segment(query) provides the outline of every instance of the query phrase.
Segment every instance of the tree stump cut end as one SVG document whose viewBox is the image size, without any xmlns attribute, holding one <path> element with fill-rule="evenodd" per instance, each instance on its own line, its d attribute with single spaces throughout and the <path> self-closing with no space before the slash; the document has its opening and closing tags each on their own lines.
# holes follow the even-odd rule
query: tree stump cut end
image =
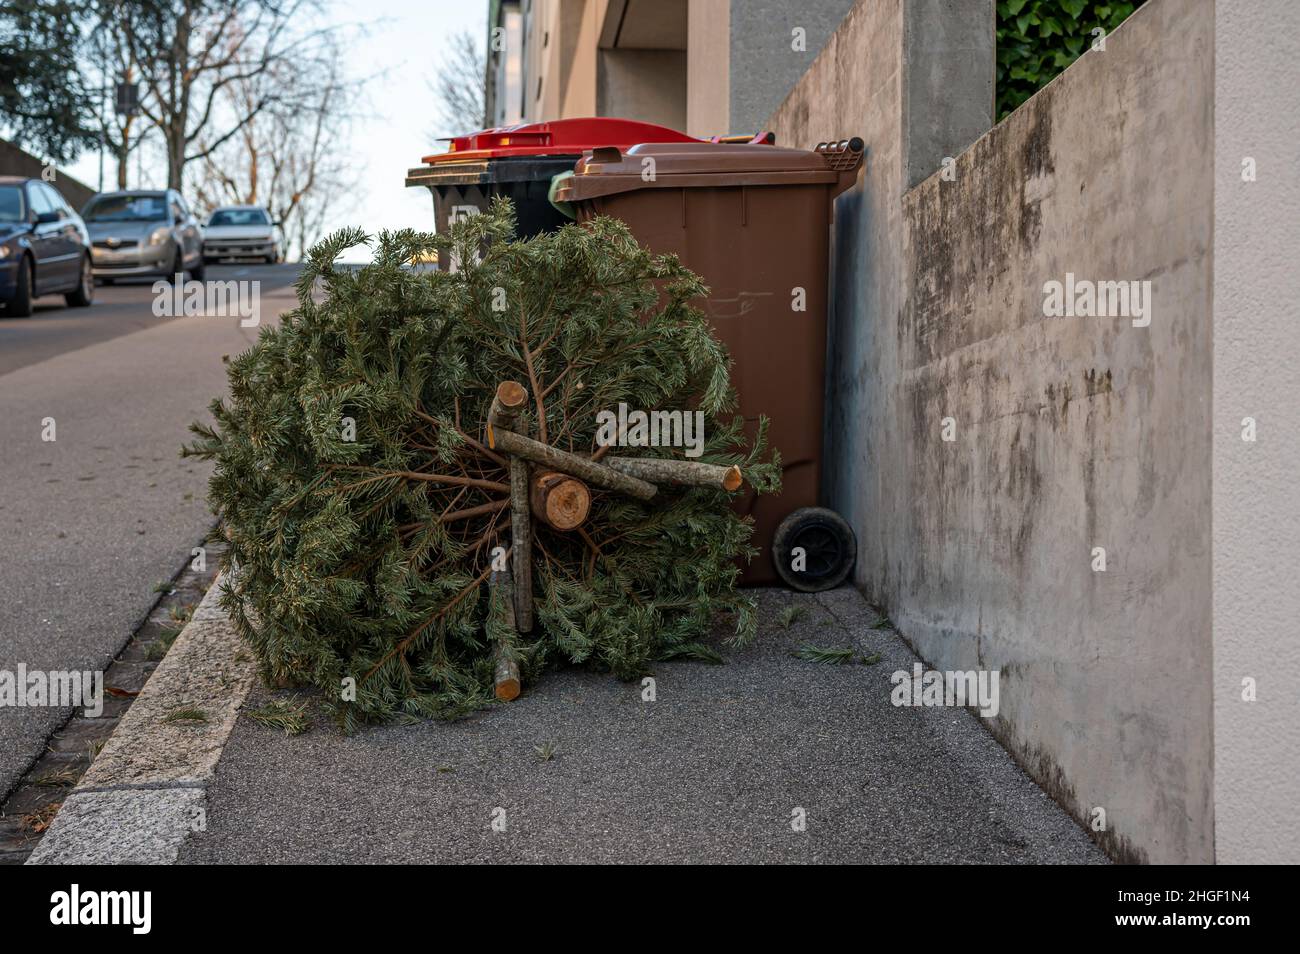
<svg viewBox="0 0 1300 954">
<path fill-rule="evenodd" d="M 498 676 L 495 686 L 495 694 L 497 699 L 506 702 L 514 701 L 520 694 L 520 682 L 517 676 L 507 676 L 504 678 Z"/>
<path fill-rule="evenodd" d="M 586 521 L 590 509 L 591 493 L 585 482 L 566 474 L 550 471 L 543 471 L 535 475 L 532 482 L 530 497 L 531 508 L 536 515 L 554 529 L 562 531 L 572 530 Z"/>
<path fill-rule="evenodd" d="M 517 409 L 523 406 L 527 400 L 527 390 L 521 383 L 514 381 L 503 381 L 498 385 L 496 396 L 503 408 L 510 409 Z"/>
</svg>

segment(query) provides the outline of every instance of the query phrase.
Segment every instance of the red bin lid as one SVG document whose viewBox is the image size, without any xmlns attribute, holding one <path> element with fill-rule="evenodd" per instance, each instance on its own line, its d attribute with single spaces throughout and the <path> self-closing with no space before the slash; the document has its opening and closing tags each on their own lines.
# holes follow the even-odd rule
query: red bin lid
<svg viewBox="0 0 1300 954">
<path fill-rule="evenodd" d="M 423 156 L 422 161 L 429 164 L 516 156 L 575 155 L 600 147 L 612 146 L 625 150 L 638 143 L 694 143 L 702 141 L 673 129 L 654 124 L 618 118 L 593 117 L 566 119 L 488 129 L 453 138 L 448 152 Z"/>
</svg>

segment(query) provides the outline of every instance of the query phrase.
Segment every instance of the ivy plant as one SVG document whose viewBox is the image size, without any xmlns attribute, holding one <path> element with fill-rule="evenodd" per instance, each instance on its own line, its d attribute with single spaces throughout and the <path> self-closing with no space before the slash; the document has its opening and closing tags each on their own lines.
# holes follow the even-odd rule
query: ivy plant
<svg viewBox="0 0 1300 954">
<path fill-rule="evenodd" d="M 1103 37 L 1120 25 L 1144 1 L 1121 2 L 1117 0 L 997 0 L 997 43 L 996 102 L 999 121 L 1028 99 Z"/>
</svg>

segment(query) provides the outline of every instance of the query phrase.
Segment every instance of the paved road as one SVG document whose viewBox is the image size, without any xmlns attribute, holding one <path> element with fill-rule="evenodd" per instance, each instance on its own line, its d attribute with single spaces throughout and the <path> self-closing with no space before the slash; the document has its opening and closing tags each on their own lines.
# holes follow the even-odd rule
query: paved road
<svg viewBox="0 0 1300 954">
<path fill-rule="evenodd" d="M 207 788 L 206 832 L 190 833 L 179 860 L 192 863 L 650 862 L 1105 863 L 1106 859 L 1077 825 L 1017 767 L 972 714 L 964 710 L 900 708 L 890 704 L 893 671 L 910 672 L 915 658 L 897 635 L 870 627 L 877 617 L 851 587 L 816 596 L 761 590 L 761 637 L 723 666 L 677 663 L 657 666 L 656 701 L 643 701 L 641 685 L 581 671 L 554 672 L 512 704 L 456 723 L 368 729 L 346 738 L 320 714 L 308 734 L 290 738 L 251 719 L 247 713 L 272 695 L 254 687 Z M 877 665 L 830 666 L 794 660 L 789 653 L 804 643 L 882 654 Z M 778 610 L 793 601 L 806 614 L 788 631 L 776 623 Z M 554 743 L 554 758 L 541 761 L 534 748 Z M 796 831 L 794 810 L 802 808 L 807 827 Z"/>
<path fill-rule="evenodd" d="M 88 309 L 63 309 L 61 298 L 41 299 L 32 319 L 0 318 L 0 670 L 101 669 L 123 645 L 155 601 L 154 583 L 172 577 L 213 522 L 204 501 L 209 467 L 177 455 L 192 420 L 206 417 L 208 401 L 225 390 L 222 355 L 242 352 L 256 339 L 257 327 L 241 327 L 237 317 L 156 318 L 149 281 L 96 289 L 96 304 Z M 69 714 L 68 709 L 0 707 L 0 798 L 7 794 Z M 262 322 L 292 307 L 296 266 L 212 267 L 207 278 L 260 281 Z M 55 418 L 56 441 L 42 441 L 42 420 Z"/>
</svg>

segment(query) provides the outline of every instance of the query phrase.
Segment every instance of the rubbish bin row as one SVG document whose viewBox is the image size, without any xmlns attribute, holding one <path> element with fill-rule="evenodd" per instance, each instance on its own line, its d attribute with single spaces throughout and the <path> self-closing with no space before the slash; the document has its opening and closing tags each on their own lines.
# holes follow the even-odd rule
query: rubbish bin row
<svg viewBox="0 0 1300 954">
<path fill-rule="evenodd" d="M 639 242 L 658 254 L 674 253 L 711 288 L 706 299 L 697 302 L 731 355 L 740 411 L 752 432 L 762 414 L 770 419 L 769 439 L 783 458 L 783 491 L 775 495 L 745 494 L 736 507 L 756 520 L 754 541 L 764 556 L 745 567 L 742 583 L 759 584 L 781 580 L 800 590 L 821 590 L 841 583 L 852 568 L 857 543 L 846 521 L 818 504 L 821 471 L 829 234 L 835 197 L 855 182 L 865 147 L 859 138 L 822 143 L 814 151 L 777 147 L 770 134 L 701 140 L 664 127 L 620 119 L 580 119 L 487 130 L 453 140 L 449 152 L 425 157 L 425 167 L 411 170 L 405 183 L 432 189 L 439 232 L 461 216 L 481 211 L 498 194 L 514 200 L 521 237 L 558 228 L 574 216 L 580 223 L 600 214 L 622 219 Z"/>
</svg>

